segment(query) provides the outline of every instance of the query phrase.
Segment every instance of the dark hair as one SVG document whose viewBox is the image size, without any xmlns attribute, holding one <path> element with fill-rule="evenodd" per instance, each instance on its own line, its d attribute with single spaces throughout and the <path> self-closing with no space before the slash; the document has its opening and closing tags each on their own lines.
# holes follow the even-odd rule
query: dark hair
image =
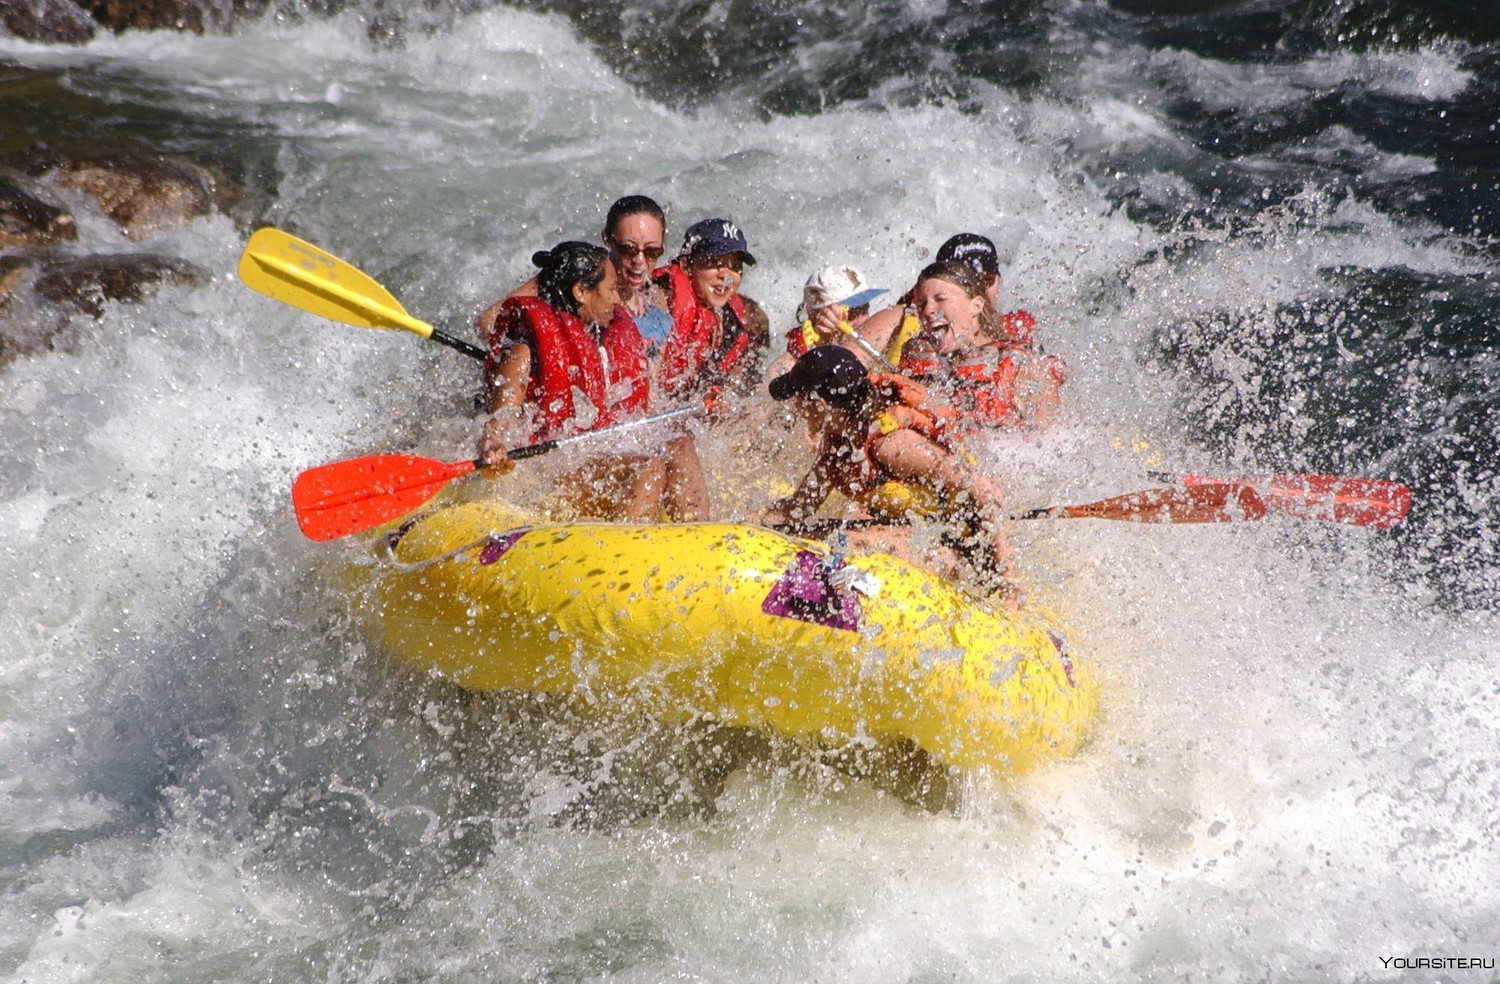
<svg viewBox="0 0 1500 984">
<path fill-rule="evenodd" d="M 603 247 L 575 241 L 566 241 L 553 247 L 533 254 L 532 261 L 539 269 L 537 280 L 539 297 L 553 307 L 574 315 L 578 315 L 578 302 L 571 289 L 580 284 L 591 291 L 603 280 L 609 254 Z"/>
<path fill-rule="evenodd" d="M 979 316 L 979 325 L 982 332 L 993 340 L 999 335 L 1000 319 L 986 292 L 987 285 L 982 275 L 967 263 L 960 260 L 949 260 L 930 264 L 922 270 L 917 279 L 917 283 L 930 279 L 940 279 L 960 287 L 970 298 L 983 298 L 984 304 Z"/>
<path fill-rule="evenodd" d="M 658 203 L 649 197 L 641 195 L 629 195 L 621 198 L 612 204 L 606 216 L 604 235 L 607 241 L 612 239 L 615 228 L 620 221 L 633 215 L 642 214 L 650 215 L 662 224 L 665 237 L 666 222 L 664 212 Z"/>
</svg>

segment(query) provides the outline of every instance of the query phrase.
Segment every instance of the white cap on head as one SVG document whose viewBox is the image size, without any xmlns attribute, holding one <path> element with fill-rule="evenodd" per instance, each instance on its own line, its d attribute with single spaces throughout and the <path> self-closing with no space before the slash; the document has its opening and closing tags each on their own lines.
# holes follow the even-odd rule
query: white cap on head
<svg viewBox="0 0 1500 984">
<path fill-rule="evenodd" d="M 834 265 L 819 270 L 810 277 L 804 286 L 802 316 L 809 317 L 814 310 L 832 305 L 841 305 L 854 308 L 867 304 L 875 297 L 888 292 L 887 289 L 871 288 L 861 272 L 852 266 Z"/>
</svg>

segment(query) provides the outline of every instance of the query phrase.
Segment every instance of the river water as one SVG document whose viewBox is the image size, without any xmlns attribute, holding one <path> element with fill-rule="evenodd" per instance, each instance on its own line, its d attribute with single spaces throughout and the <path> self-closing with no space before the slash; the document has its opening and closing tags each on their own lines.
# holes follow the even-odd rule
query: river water
<svg viewBox="0 0 1500 984">
<path fill-rule="evenodd" d="M 561 238 L 593 239 L 612 199 L 640 191 L 669 204 L 672 233 L 709 214 L 734 218 L 760 258 L 744 288 L 785 325 L 809 271 L 840 259 L 899 289 L 951 232 L 979 230 L 1002 246 L 1005 307 L 1028 307 L 1070 370 L 1064 419 L 1051 434 L 981 449 L 1021 506 L 1085 500 L 1149 485 L 1146 468 L 1234 474 L 1286 469 L 1397 478 L 1415 490 L 1412 517 L 1390 534 L 1281 517 L 1220 527 L 1034 522 L 1016 530 L 1021 570 L 1102 680 L 1100 721 L 1082 753 L 1013 784 L 960 775 L 936 810 L 824 767 L 795 746 L 725 750 L 728 737 L 634 720 L 596 721 L 550 701 L 469 697 L 396 668 L 369 645 L 341 573 L 362 548 L 301 539 L 286 494 L 300 469 L 376 450 L 467 457 L 474 369 L 448 349 L 315 319 L 245 290 L 232 274 L 248 230 L 215 215 L 148 244 L 217 272 L 213 280 L 75 323 L 55 347 L 0 370 L 0 973 L 19 981 L 636 981 L 1495 980 L 1500 947 L 1500 697 L 1496 505 L 1500 34 L 1494 15 L 1442 3 L 963 3 L 939 0 L 557 3 L 525 8 L 374 4 L 326 20 L 283 8 L 224 37 L 125 33 L 71 49 L 0 40 L 0 59 L 69 95 L 9 127 L 145 131 L 165 147 L 213 145 L 274 185 L 264 217 L 365 268 L 418 316 L 454 331 L 528 271 L 530 253 Z M 730 440 L 707 438 L 719 501 L 750 506 Z M 85 237 L 137 249 L 78 201 Z M 1490 969 L 1412 970 L 1419 958 L 1480 958 Z"/>
</svg>

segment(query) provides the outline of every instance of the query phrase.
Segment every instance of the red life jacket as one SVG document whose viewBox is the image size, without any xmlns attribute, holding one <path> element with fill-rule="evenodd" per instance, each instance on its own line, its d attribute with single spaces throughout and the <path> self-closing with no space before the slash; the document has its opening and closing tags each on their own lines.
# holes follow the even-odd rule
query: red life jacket
<svg viewBox="0 0 1500 984">
<path fill-rule="evenodd" d="M 734 316 L 734 324 L 721 323 L 720 313 L 699 298 L 689 275 L 675 262 L 653 272 L 653 278 L 668 294 L 673 325 L 662 352 L 660 373 L 663 386 L 668 394 L 678 396 L 702 382 L 715 382 L 730 372 L 750 347 L 751 339 L 744 326 L 744 302 L 736 293 L 727 303 Z M 722 330 L 723 334 L 716 352 L 713 337 Z"/>
<path fill-rule="evenodd" d="M 1016 385 L 1019 351 L 995 342 L 971 350 L 951 366 L 951 373 L 954 383 L 955 408 L 968 428 L 989 427 L 1015 427 L 1021 424 Z"/>
<path fill-rule="evenodd" d="M 795 358 L 799 358 L 809 350 L 802 326 L 800 325 L 789 330 L 786 335 L 788 353 Z"/>
<path fill-rule="evenodd" d="M 1036 320 L 1027 310 L 1021 309 L 1000 315 L 999 341 L 1030 350 L 1034 347 L 1034 331 Z"/>
<path fill-rule="evenodd" d="M 537 297 L 513 297 L 505 301 L 493 333 L 485 371 L 493 379 L 510 343 L 523 342 L 531 346 L 532 362 L 526 400 L 537 408 L 538 426 L 532 437 L 533 442 L 604 427 L 647 410 L 649 383 L 644 345 L 634 323 L 622 306 L 616 306 L 609 326 L 597 340 L 577 316 L 557 310 Z M 578 421 L 574 397 L 575 388 L 598 410 L 592 421 Z"/>
</svg>

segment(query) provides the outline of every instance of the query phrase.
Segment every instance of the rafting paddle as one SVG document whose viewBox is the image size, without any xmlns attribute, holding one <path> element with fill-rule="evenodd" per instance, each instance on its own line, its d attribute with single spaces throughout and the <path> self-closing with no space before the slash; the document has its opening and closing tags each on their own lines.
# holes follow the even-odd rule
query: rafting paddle
<svg viewBox="0 0 1500 984">
<path fill-rule="evenodd" d="M 326 541 L 366 531 L 413 511 L 437 494 L 450 481 L 484 467 L 483 459 L 449 462 L 412 455 L 383 454 L 335 462 L 303 471 L 293 481 L 292 498 L 299 527 L 310 540 Z M 563 445 L 702 412 L 703 407 L 694 405 L 599 429 L 507 450 L 507 458 L 518 460 L 541 455 Z"/>
<path fill-rule="evenodd" d="M 1183 488 L 1152 489 L 1129 493 L 1085 504 L 1047 507 L 1030 510 L 1010 517 L 1017 520 L 1044 518 L 1089 518 L 1149 523 L 1211 523 L 1259 520 L 1267 514 L 1268 506 L 1249 486 L 1222 484 L 1199 484 Z"/>
<path fill-rule="evenodd" d="M 1191 474 L 1177 476 L 1166 473 L 1148 472 L 1151 477 L 1163 481 L 1174 481 L 1189 489 L 1206 486 L 1249 487 L 1260 497 L 1269 510 L 1311 519 L 1387 530 L 1403 521 L 1410 508 L 1413 496 L 1407 486 L 1394 481 L 1329 475 L 1291 473 L 1266 476 L 1228 479 Z"/>
<path fill-rule="evenodd" d="M 1308 475 L 1283 475 L 1265 479 L 1220 479 L 1191 475 L 1182 477 L 1182 487 L 1138 491 L 1086 504 L 1037 508 L 1010 518 L 1014 519 L 1057 518 L 1087 518 L 1164 523 L 1210 523 L 1260 520 L 1273 511 L 1299 517 L 1386 530 L 1400 523 L 1410 507 L 1411 495 L 1408 487 L 1391 481 Z"/>
<path fill-rule="evenodd" d="M 483 348 L 445 333 L 408 314 L 385 288 L 354 266 L 288 233 L 267 226 L 251 236 L 240 259 L 238 274 L 244 285 L 293 307 L 345 324 L 380 329 L 403 329 L 448 346 L 481 362 L 487 357 Z"/>
</svg>

